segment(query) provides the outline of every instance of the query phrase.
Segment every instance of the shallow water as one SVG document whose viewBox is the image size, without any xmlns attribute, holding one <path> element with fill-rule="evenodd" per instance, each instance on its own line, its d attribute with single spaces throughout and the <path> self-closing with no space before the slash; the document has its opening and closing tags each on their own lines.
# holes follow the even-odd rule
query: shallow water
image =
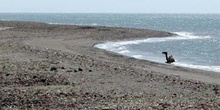
<svg viewBox="0 0 220 110">
<path fill-rule="evenodd" d="M 124 27 L 133 28 L 150 29 L 167 31 L 172 32 L 177 34 L 178 36 L 171 37 L 165 38 L 152 38 L 144 40 L 140 40 L 124 42 L 109 42 L 103 45 L 104 44 L 96 45 L 100 48 L 106 49 L 112 51 L 125 55 L 130 56 L 137 58 L 150 60 L 163 63 L 165 62 L 165 58 L 163 54 L 160 53 L 163 51 L 167 51 L 175 57 L 176 61 L 174 64 L 177 65 L 208 70 L 220 72 L 220 14 L 45 14 L 33 14 L 29 13 L 23 14 L 4 14 L 0 14 L 0 20 L 12 20 L 31 21 L 35 21 L 48 23 L 55 24 L 65 24 L 88 25 L 108 26 L 115 27 Z"/>
<path fill-rule="evenodd" d="M 99 44 L 95 46 L 98 48 L 105 49 L 111 51 L 122 54 L 128 56 L 140 59 L 145 59 L 156 62 L 163 63 L 165 62 L 165 56 L 161 53 L 164 51 L 170 52 L 175 58 L 176 62 L 174 63 L 175 65 L 187 67 L 200 69 L 219 72 L 220 70 L 220 59 L 219 57 L 215 58 L 214 57 L 215 55 L 220 53 L 209 53 L 209 50 L 205 47 L 208 45 L 212 45 L 210 46 L 218 45 L 213 43 L 207 44 L 202 44 L 202 43 L 212 39 L 210 36 L 192 36 L 188 34 L 190 33 L 174 33 L 179 35 L 177 36 L 162 38 L 152 38 L 141 40 L 132 41 L 114 42 L 108 42 L 103 44 Z M 199 46 L 195 47 L 195 45 L 196 44 Z M 206 57 L 210 55 L 210 58 Z M 199 50 L 197 49 L 200 48 Z"/>
</svg>

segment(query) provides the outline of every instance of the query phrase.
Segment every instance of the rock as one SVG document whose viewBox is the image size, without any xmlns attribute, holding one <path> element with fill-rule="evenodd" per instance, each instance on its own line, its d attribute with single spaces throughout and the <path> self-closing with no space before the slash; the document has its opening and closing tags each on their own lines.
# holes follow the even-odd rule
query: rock
<svg viewBox="0 0 220 110">
<path fill-rule="evenodd" d="M 46 81 L 46 79 L 41 79 L 41 82 L 45 83 Z"/>
<path fill-rule="evenodd" d="M 55 67 L 51 67 L 50 71 L 56 71 L 58 69 Z"/>
<path fill-rule="evenodd" d="M 69 85 L 70 83 L 69 82 L 65 82 L 64 85 Z"/>
<path fill-rule="evenodd" d="M 89 70 L 89 72 L 92 72 L 92 70 Z"/>
<path fill-rule="evenodd" d="M 72 70 L 68 70 L 65 72 L 72 72 Z"/>
<path fill-rule="evenodd" d="M 37 78 L 37 76 L 33 76 L 33 79 Z"/>
<path fill-rule="evenodd" d="M 219 94 L 218 90 L 219 90 L 217 86 L 214 86 L 213 90 L 215 94 Z"/>
<path fill-rule="evenodd" d="M 160 106 L 164 109 L 165 109 L 171 106 L 171 104 L 167 103 L 159 103 Z"/>
<path fill-rule="evenodd" d="M 78 71 L 83 71 L 83 69 L 82 68 L 78 68 Z"/>
</svg>

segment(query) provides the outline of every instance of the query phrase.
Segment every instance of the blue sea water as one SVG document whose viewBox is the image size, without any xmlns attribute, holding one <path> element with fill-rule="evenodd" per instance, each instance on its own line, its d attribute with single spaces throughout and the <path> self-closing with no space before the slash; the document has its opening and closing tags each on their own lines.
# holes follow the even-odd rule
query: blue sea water
<svg viewBox="0 0 220 110">
<path fill-rule="evenodd" d="M 188 67 L 220 72 L 220 14 L 48 14 L 46 13 L 42 14 L 24 13 L 26 14 L 19 13 L 15 14 L 11 13 L 0 13 L 0 20 L 7 20 L 32 21 L 43 22 L 53 24 L 62 24 L 85 25 L 92 25 L 116 27 L 125 27 L 132 28 L 149 29 L 167 31 L 177 34 L 176 36 L 164 38 L 154 38 L 138 40 L 118 42 L 109 42 L 102 44 L 96 45 L 96 47 L 119 53 L 125 55 L 137 58 L 150 60 L 153 61 L 163 63 L 165 62 L 165 58 L 163 54 L 160 53 L 163 51 L 167 51 L 175 57 L 176 61 L 173 65 L 176 65 Z"/>
</svg>

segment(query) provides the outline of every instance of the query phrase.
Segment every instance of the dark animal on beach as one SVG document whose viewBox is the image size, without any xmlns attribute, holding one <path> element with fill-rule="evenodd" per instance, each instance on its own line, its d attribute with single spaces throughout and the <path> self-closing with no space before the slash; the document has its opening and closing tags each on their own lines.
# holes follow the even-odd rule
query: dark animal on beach
<svg viewBox="0 0 220 110">
<path fill-rule="evenodd" d="M 168 52 L 162 52 L 163 55 L 164 53 L 167 61 L 165 62 L 167 63 L 171 63 L 175 62 L 175 60 L 172 55 L 168 57 Z"/>
</svg>

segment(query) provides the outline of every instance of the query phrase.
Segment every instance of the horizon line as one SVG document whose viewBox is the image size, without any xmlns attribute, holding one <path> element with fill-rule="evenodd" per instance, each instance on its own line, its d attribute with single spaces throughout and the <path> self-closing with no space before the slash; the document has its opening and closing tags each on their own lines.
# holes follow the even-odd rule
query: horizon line
<svg viewBox="0 0 220 110">
<path fill-rule="evenodd" d="M 183 12 L 177 13 L 171 13 L 167 12 L 169 13 L 160 12 L 150 13 L 151 12 L 141 13 L 143 12 L 137 13 L 123 12 L 124 13 L 120 12 L 119 13 L 109 12 L 0 12 L 2 14 L 220 14 L 220 13 L 202 13 L 204 12 L 198 13 L 191 12 L 189 13 L 181 13 Z"/>
</svg>

